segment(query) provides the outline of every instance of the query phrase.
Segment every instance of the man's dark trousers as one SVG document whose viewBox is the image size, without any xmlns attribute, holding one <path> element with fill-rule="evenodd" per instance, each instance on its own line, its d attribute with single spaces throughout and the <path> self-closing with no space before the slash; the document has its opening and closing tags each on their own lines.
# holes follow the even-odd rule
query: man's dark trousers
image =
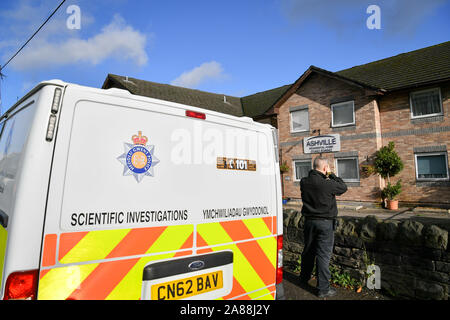
<svg viewBox="0 0 450 320">
<path fill-rule="evenodd" d="M 317 288 L 319 294 L 328 292 L 330 276 L 329 265 L 334 243 L 334 232 L 333 228 L 334 222 L 332 219 L 328 219 L 306 218 L 304 226 L 304 249 L 302 254 L 300 279 L 302 282 L 306 282 L 310 279 L 313 269 L 315 260 L 316 260 L 317 282 Z"/>
<path fill-rule="evenodd" d="M 336 199 L 336 195 L 341 195 L 347 191 L 347 187 L 343 180 L 332 173 L 327 176 L 318 170 L 311 170 L 307 177 L 301 179 L 300 184 L 302 203 L 302 215 L 305 216 L 304 239 L 305 246 L 302 256 L 302 267 L 300 279 L 303 282 L 308 281 L 314 266 L 314 260 L 316 260 L 317 274 L 319 295 L 328 293 L 330 276 L 329 265 L 329 261 L 331 257 L 334 241 L 334 222 L 338 214 Z"/>
</svg>

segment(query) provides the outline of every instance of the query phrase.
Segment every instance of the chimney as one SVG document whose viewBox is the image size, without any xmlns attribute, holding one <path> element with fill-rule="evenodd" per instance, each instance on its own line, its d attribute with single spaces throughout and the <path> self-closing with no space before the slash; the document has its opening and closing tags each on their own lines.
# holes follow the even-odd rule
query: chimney
<svg viewBox="0 0 450 320">
<path fill-rule="evenodd" d="M 128 76 L 125 76 L 125 78 L 124 82 L 129 83 L 135 85 L 135 83 L 134 83 L 131 81 L 130 81 Z"/>
</svg>

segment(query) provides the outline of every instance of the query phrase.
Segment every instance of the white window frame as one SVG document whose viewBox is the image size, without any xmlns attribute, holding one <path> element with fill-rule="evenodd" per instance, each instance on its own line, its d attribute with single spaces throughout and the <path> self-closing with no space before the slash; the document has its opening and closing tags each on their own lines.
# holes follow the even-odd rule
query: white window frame
<svg viewBox="0 0 450 320">
<path fill-rule="evenodd" d="M 339 176 L 338 160 L 355 160 L 357 164 L 356 173 L 357 171 L 357 179 L 346 179 L 342 178 L 344 182 L 360 182 L 360 175 L 359 171 L 360 171 L 359 165 L 359 161 L 358 157 L 354 156 L 356 157 L 343 157 L 335 158 L 335 161 L 336 175 Z"/>
<path fill-rule="evenodd" d="M 346 126 L 355 125 L 356 124 L 356 120 L 355 107 L 354 100 L 348 100 L 350 101 L 346 101 L 338 103 L 331 104 L 331 109 L 332 123 L 332 127 L 342 127 Z M 353 113 L 353 122 L 349 123 L 342 124 L 336 125 L 334 123 L 334 107 L 336 107 L 344 104 L 348 104 L 350 102 L 352 103 Z"/>
<path fill-rule="evenodd" d="M 448 152 L 445 151 L 441 152 L 421 153 L 416 153 L 415 156 L 415 167 L 416 177 L 416 181 L 445 181 L 449 180 L 448 158 L 448 157 L 447 153 Z M 420 156 L 435 156 L 438 155 L 444 155 L 445 159 L 446 167 L 446 175 L 448 175 L 444 178 L 419 178 L 418 175 L 418 161 L 417 157 Z"/>
<path fill-rule="evenodd" d="M 443 112 L 442 99 L 440 87 L 435 87 L 437 88 L 432 88 L 410 92 L 409 96 L 410 112 L 411 119 L 416 119 L 430 117 L 436 116 L 443 115 Z M 438 91 L 439 96 L 440 112 L 438 113 L 429 114 L 425 115 L 414 116 L 413 111 L 412 101 L 412 97 L 414 94 L 428 92 L 430 91 Z"/>
<path fill-rule="evenodd" d="M 301 180 L 299 179 L 297 179 L 296 168 L 296 162 L 309 162 L 311 166 L 310 168 L 312 169 L 313 165 L 313 163 L 312 159 L 304 159 L 302 160 L 293 160 L 292 163 L 294 169 L 293 172 L 293 181 L 298 182 Z"/>
<path fill-rule="evenodd" d="M 292 111 L 291 110 L 289 114 L 290 118 L 290 131 L 291 133 L 306 132 L 310 131 L 309 126 L 310 128 L 309 117 L 309 108 L 305 108 L 305 109 L 301 109 Z M 306 111 L 308 115 L 308 129 L 300 130 L 294 130 L 293 127 L 293 120 L 292 113 L 298 112 L 301 111 L 305 111 L 306 109 Z"/>
</svg>

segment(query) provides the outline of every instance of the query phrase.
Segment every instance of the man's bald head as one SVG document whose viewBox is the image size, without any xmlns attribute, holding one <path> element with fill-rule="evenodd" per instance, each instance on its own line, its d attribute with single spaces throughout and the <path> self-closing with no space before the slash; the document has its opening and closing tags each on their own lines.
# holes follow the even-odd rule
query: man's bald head
<svg viewBox="0 0 450 320">
<path fill-rule="evenodd" d="M 314 169 L 323 173 L 326 174 L 329 168 L 328 160 L 326 158 L 319 156 L 315 158 L 313 164 L 313 169 Z"/>
</svg>

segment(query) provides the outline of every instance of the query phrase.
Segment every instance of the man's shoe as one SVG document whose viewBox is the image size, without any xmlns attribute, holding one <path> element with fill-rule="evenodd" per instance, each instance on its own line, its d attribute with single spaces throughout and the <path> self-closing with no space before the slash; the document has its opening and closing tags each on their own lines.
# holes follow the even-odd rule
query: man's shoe
<svg viewBox="0 0 450 320">
<path fill-rule="evenodd" d="M 299 287 L 300 287 L 304 289 L 309 288 L 310 286 L 308 282 L 308 281 L 301 279 L 299 279 L 298 283 Z"/>
<path fill-rule="evenodd" d="M 309 283 L 308 283 L 311 279 L 311 277 L 304 278 L 300 276 L 297 279 L 297 284 L 301 286 L 309 286 Z"/>
<path fill-rule="evenodd" d="M 328 291 L 323 293 L 319 293 L 318 296 L 320 298 L 332 297 L 333 296 L 337 294 L 337 293 L 336 289 L 332 288 L 331 286 Z"/>
</svg>

